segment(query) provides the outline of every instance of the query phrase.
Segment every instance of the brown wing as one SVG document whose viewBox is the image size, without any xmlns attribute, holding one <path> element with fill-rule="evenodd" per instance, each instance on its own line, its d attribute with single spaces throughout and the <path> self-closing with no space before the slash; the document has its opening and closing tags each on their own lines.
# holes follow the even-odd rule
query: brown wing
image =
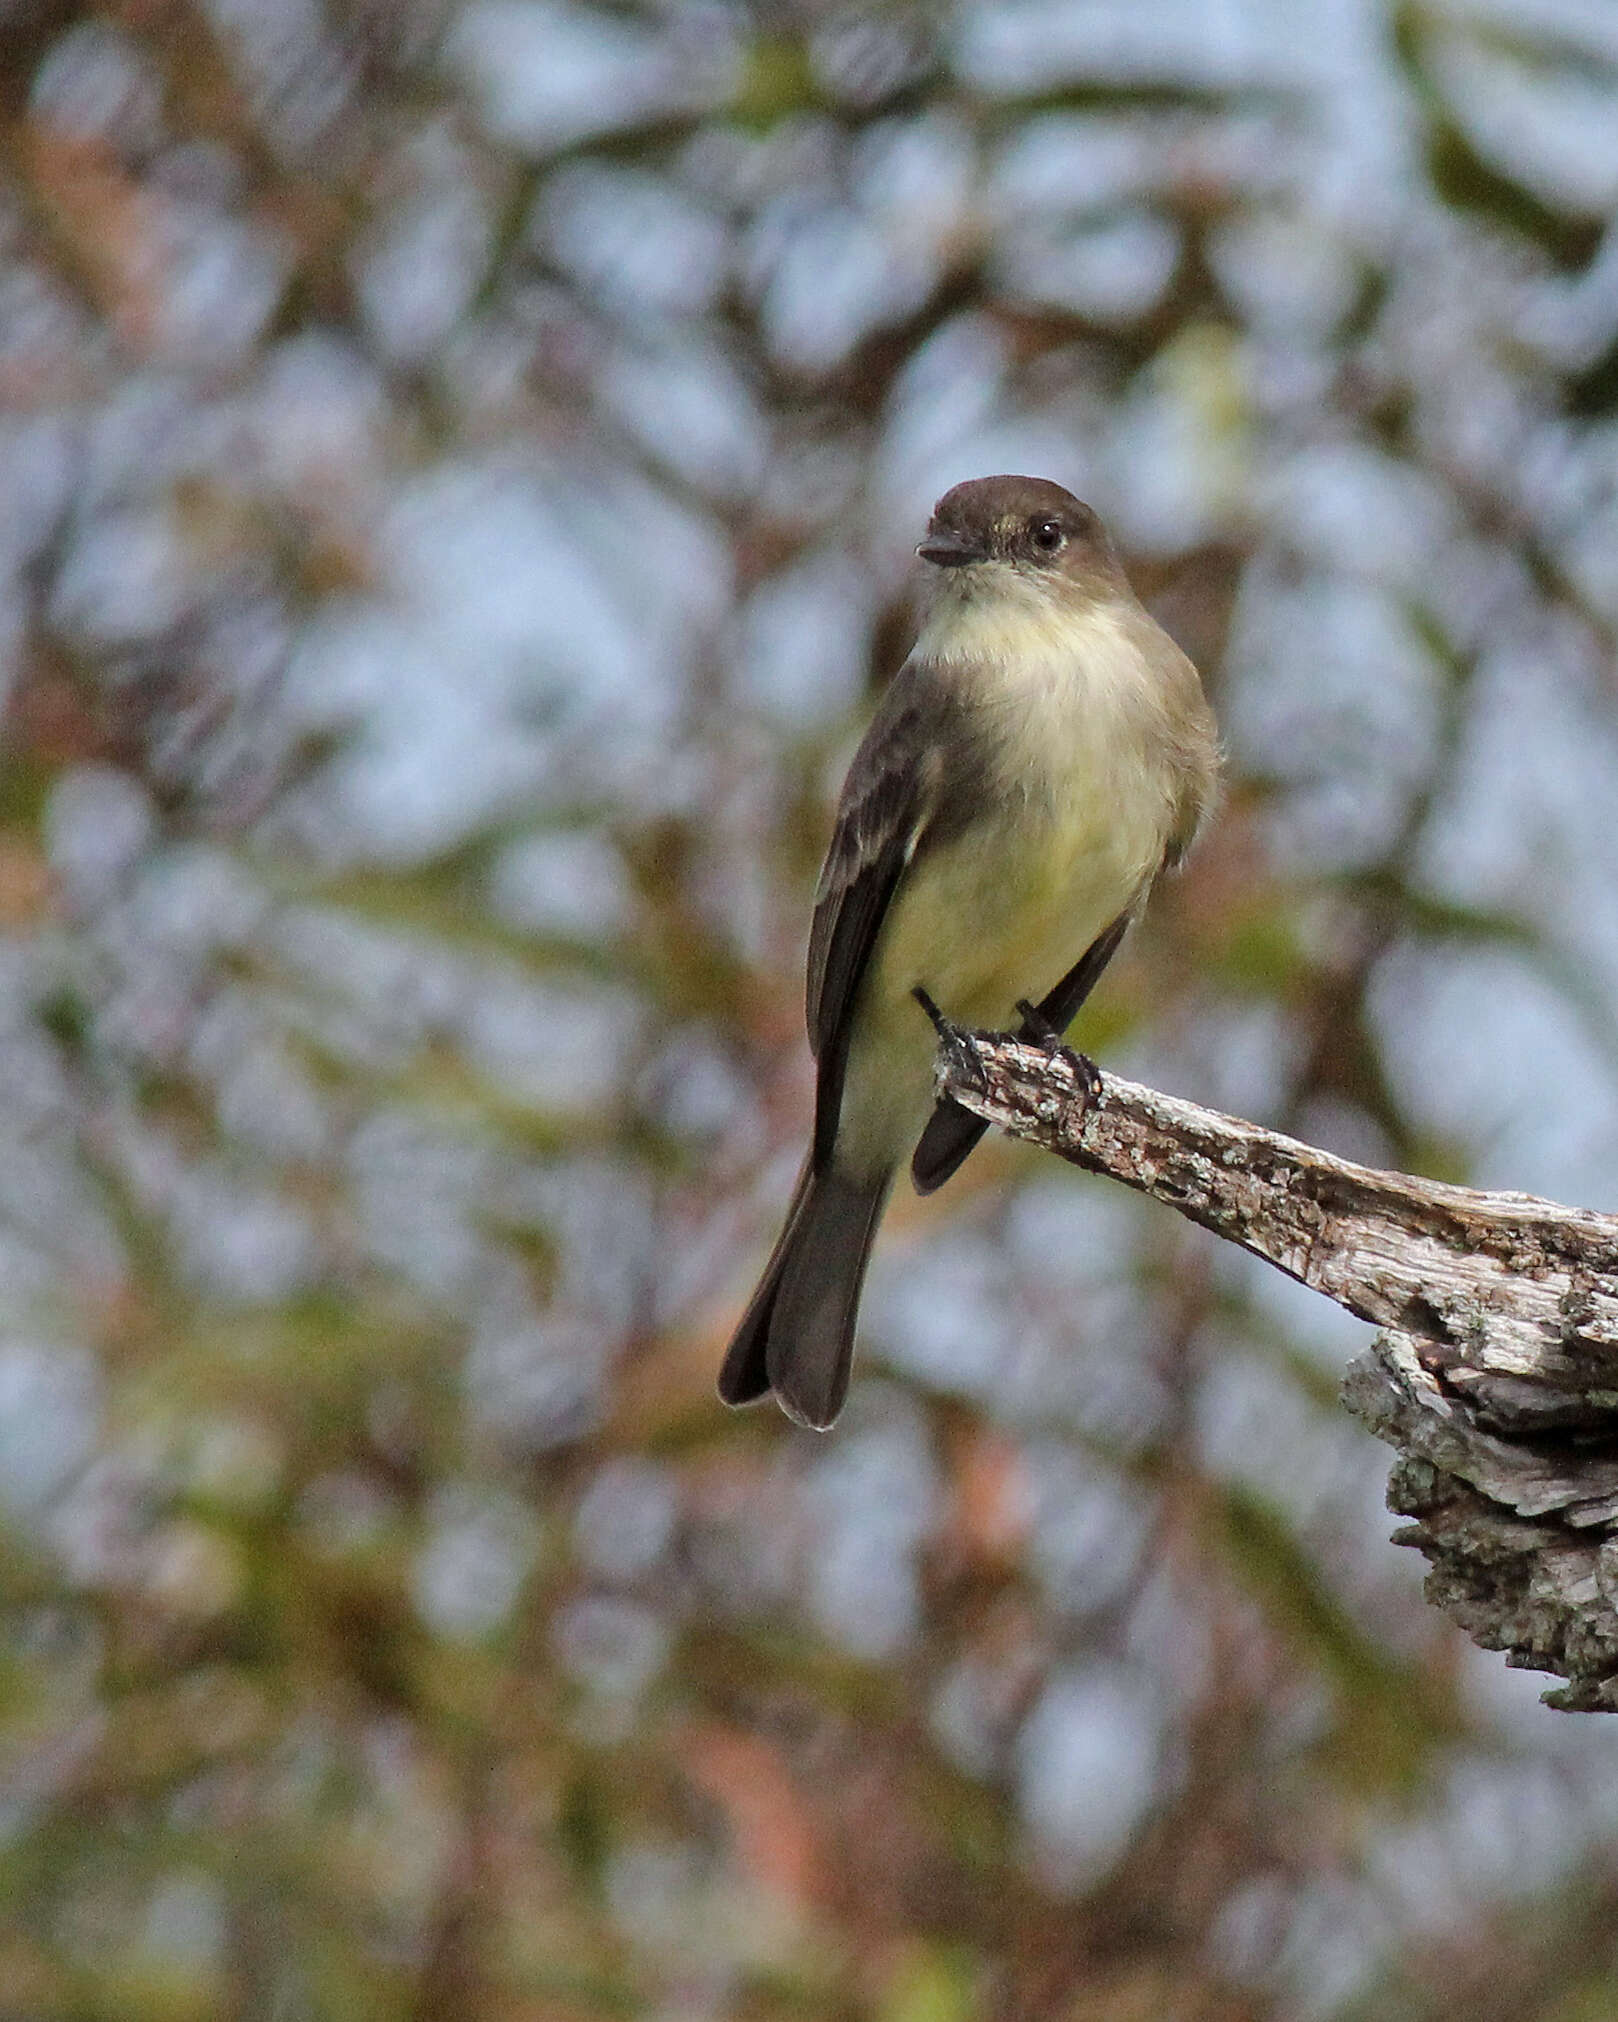
<svg viewBox="0 0 1618 2022">
<path fill-rule="evenodd" d="M 813 1166 L 823 1171 L 835 1141 L 857 994 L 899 878 L 911 859 L 931 817 L 941 773 L 943 697 L 921 671 L 909 665 L 897 675 L 850 768 L 818 888 L 809 945 L 806 1004 L 809 1041 L 818 1063 Z"/>
</svg>

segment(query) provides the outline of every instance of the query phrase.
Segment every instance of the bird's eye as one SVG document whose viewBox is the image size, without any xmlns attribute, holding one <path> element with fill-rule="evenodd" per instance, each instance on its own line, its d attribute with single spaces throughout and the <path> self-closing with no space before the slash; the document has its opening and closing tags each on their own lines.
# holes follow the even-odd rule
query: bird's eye
<svg viewBox="0 0 1618 2022">
<path fill-rule="evenodd" d="M 1043 553 L 1051 554 L 1060 549 L 1066 537 L 1060 524 L 1056 519 L 1045 519 L 1032 523 L 1031 534 L 1033 545 Z"/>
</svg>

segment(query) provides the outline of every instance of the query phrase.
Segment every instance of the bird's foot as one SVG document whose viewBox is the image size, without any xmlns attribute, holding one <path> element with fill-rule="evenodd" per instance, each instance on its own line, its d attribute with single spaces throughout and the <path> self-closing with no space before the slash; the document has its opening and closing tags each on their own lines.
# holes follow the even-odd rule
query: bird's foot
<svg viewBox="0 0 1618 2022">
<path fill-rule="evenodd" d="M 1023 1021 L 1018 1038 L 1041 1046 L 1050 1060 L 1065 1059 L 1083 1090 L 1086 1106 L 1094 1102 L 1101 1092 L 1102 1077 L 1094 1061 L 1066 1044 L 1062 1035 L 1039 1008 L 1026 999 L 1018 999 L 1015 1006 Z"/>
<path fill-rule="evenodd" d="M 980 1092 L 986 1090 L 987 1081 L 977 1055 L 972 1033 L 946 1017 L 928 991 L 918 984 L 911 993 L 931 1022 L 938 1037 L 940 1053 L 950 1074 Z"/>
</svg>

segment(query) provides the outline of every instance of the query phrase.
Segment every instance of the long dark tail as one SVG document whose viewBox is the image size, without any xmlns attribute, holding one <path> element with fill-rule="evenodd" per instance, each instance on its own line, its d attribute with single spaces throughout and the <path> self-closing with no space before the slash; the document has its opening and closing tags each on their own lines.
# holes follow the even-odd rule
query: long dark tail
<svg viewBox="0 0 1618 2022">
<path fill-rule="evenodd" d="M 855 1179 L 829 1168 L 816 1175 L 806 1166 L 798 1181 L 786 1222 L 764 1274 L 726 1354 L 717 1388 L 726 1404 L 741 1405 L 773 1391 L 786 1414 L 804 1425 L 825 1430 L 836 1420 L 848 1388 L 859 1299 L 871 1248 L 892 1179 L 891 1170 L 869 1179 Z"/>
</svg>

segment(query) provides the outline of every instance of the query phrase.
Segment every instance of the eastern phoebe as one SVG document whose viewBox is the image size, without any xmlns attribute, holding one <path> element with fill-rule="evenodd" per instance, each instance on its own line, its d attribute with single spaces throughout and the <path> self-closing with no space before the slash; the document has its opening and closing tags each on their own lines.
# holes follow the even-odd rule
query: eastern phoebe
<svg viewBox="0 0 1618 2022">
<path fill-rule="evenodd" d="M 909 1153 L 916 1189 L 930 1193 L 958 1168 L 986 1126 L 932 1091 L 936 1038 L 925 1003 L 959 1026 L 1002 1028 L 1023 999 L 1025 1037 L 1067 1028 L 1162 873 L 1183 858 L 1214 795 L 1219 761 L 1215 727 L 1194 667 L 1135 598 L 1099 516 L 1056 483 L 999 475 L 957 485 L 939 501 L 917 553 L 926 566 L 920 636 L 884 694 L 849 770 L 817 891 L 808 955 L 806 1023 L 818 1069 L 813 1140 L 778 1242 L 723 1362 L 718 1393 L 733 1406 L 773 1392 L 790 1418 L 817 1429 L 833 1424 L 848 1388 L 858 1301 L 871 1246 L 896 1168 Z"/>
</svg>

